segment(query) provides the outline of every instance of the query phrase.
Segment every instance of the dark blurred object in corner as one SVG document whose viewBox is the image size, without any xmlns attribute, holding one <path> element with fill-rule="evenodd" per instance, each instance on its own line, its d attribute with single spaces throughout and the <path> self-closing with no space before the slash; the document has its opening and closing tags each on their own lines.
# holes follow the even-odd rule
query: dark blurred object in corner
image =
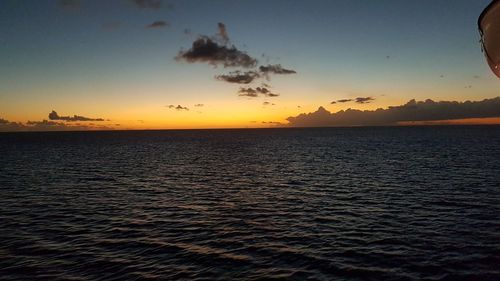
<svg viewBox="0 0 500 281">
<path fill-rule="evenodd" d="M 493 0 L 485 9 L 480 16 L 478 20 L 479 32 L 480 30 L 481 38 L 482 49 L 487 59 L 489 65 L 494 73 L 500 78 L 500 0 Z"/>
</svg>

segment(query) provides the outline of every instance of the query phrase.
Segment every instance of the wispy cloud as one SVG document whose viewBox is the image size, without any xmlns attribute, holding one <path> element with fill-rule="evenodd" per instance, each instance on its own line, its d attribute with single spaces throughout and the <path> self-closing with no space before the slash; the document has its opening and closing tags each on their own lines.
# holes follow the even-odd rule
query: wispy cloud
<svg viewBox="0 0 500 281">
<path fill-rule="evenodd" d="M 218 24 L 218 32 L 217 34 L 222 41 L 225 45 L 229 44 L 229 37 L 226 28 L 225 24 L 224 24 L 220 22 Z"/>
<path fill-rule="evenodd" d="M 250 87 L 246 88 L 241 87 L 239 91 L 239 96 L 252 97 L 257 97 L 260 95 L 258 94 L 268 97 L 277 97 L 280 95 L 278 94 L 272 93 L 270 90 L 265 87 L 258 87 L 254 88 Z"/>
<path fill-rule="evenodd" d="M 298 73 L 294 70 L 284 68 L 279 64 L 272 65 L 270 64 L 266 66 L 260 66 L 259 68 L 260 72 L 264 73 L 265 74 L 271 74 L 269 73 L 276 74 L 294 74 Z"/>
<path fill-rule="evenodd" d="M 48 116 L 50 120 L 58 120 L 70 122 L 79 121 L 96 121 L 100 122 L 101 121 L 105 121 L 104 119 L 100 118 L 90 118 L 82 116 L 75 115 L 71 116 L 59 116 L 57 112 L 56 111 L 52 111 Z"/>
<path fill-rule="evenodd" d="M 363 104 L 369 103 L 375 100 L 374 98 L 370 97 L 357 97 L 355 100 L 356 103 Z"/>
<path fill-rule="evenodd" d="M 169 23 L 168 23 L 165 21 L 159 20 L 161 21 L 155 21 L 152 23 L 148 25 L 146 25 L 146 28 L 165 28 L 169 27 Z"/>
<path fill-rule="evenodd" d="M 353 100 L 351 99 L 342 99 L 335 101 L 338 103 L 343 103 L 350 102 Z"/>
<path fill-rule="evenodd" d="M 460 119 L 500 117 L 500 97 L 490 99 L 486 99 L 482 101 L 468 101 L 464 102 L 448 101 L 444 101 L 436 102 L 429 99 L 425 101 L 418 101 L 412 100 L 405 104 L 400 106 L 392 106 L 386 109 L 368 110 L 364 111 L 352 109 L 343 110 L 336 113 L 332 113 L 321 107 L 316 112 L 300 114 L 298 116 L 286 118 L 291 126 L 305 127 L 310 126 L 357 126 L 380 125 L 396 125 L 402 122 L 419 121 L 452 120 Z"/>
<path fill-rule="evenodd" d="M 254 71 L 248 71 L 244 72 L 240 71 L 233 71 L 228 74 L 215 76 L 217 80 L 223 81 L 231 83 L 244 84 L 248 84 L 252 82 L 257 78 L 260 77 L 258 73 Z"/>
<path fill-rule="evenodd" d="M 194 107 L 204 107 L 204 104 L 195 104 Z"/>
<path fill-rule="evenodd" d="M 165 106 L 170 109 L 174 109 L 178 111 L 189 111 L 189 109 L 190 108 L 179 105 L 175 106 L 176 105 L 167 105 L 169 106 Z"/>
</svg>

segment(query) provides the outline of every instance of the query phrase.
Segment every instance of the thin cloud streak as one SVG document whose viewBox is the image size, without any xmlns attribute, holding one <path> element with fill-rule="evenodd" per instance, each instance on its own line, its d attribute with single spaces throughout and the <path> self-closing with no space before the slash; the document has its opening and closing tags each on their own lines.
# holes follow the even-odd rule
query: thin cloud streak
<svg viewBox="0 0 500 281">
<path fill-rule="evenodd" d="M 73 116 L 59 116 L 57 112 L 55 111 L 51 111 L 53 112 L 49 113 L 48 118 L 51 120 L 58 120 L 70 122 L 81 121 L 96 121 L 98 122 L 105 121 L 104 119 L 100 118 L 90 118 L 82 116 L 75 115 Z"/>
<path fill-rule="evenodd" d="M 256 79 L 259 78 L 259 74 L 257 72 L 253 71 L 241 72 L 243 71 L 233 71 L 228 74 L 215 76 L 216 79 L 220 81 L 224 81 L 230 83 L 244 84 L 248 84 L 252 82 Z"/>
<path fill-rule="evenodd" d="M 148 25 L 146 25 L 146 28 L 164 28 L 169 27 L 169 24 L 165 21 L 154 21 L 154 22 Z"/>
</svg>

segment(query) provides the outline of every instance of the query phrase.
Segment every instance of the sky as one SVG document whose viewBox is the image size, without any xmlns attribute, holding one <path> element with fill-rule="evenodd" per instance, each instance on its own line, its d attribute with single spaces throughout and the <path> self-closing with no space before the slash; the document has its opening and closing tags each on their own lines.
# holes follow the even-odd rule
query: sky
<svg viewBox="0 0 500 281">
<path fill-rule="evenodd" d="M 99 129 L 171 129 L 267 127 L 292 125 L 298 116 L 324 110 L 331 114 L 347 110 L 373 110 L 405 105 L 415 99 L 413 106 L 425 105 L 425 100 L 459 102 L 489 100 L 488 107 L 499 105 L 494 98 L 500 96 L 500 80 L 491 73 L 480 49 L 477 19 L 490 0 L 378 0 L 238 1 L 209 0 L 111 0 L 107 1 L 63 0 L 1 0 L 0 5 L 0 130 Z M 454 115 L 452 119 L 500 117 L 495 111 L 490 114 Z M 430 118 L 423 117 L 421 121 L 437 121 L 435 116 Z M 400 122 L 420 121 L 404 119 Z"/>
</svg>

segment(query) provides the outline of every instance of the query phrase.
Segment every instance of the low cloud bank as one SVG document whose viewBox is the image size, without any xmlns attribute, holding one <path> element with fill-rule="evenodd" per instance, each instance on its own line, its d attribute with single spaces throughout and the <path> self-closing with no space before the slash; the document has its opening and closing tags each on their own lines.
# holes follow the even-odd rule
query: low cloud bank
<svg viewBox="0 0 500 281">
<path fill-rule="evenodd" d="M 99 130 L 112 130 L 113 128 L 107 126 L 91 124 L 83 124 L 71 122 L 71 123 L 58 122 L 46 120 L 38 121 L 27 121 L 26 123 L 18 122 L 11 122 L 7 120 L 0 118 L 0 132 L 14 132 L 37 131 L 76 131 Z M 119 124 L 115 124 L 115 126 L 119 126 Z"/>
<path fill-rule="evenodd" d="M 464 102 L 450 101 L 442 101 L 436 102 L 432 100 L 420 101 L 411 100 L 405 104 L 400 106 L 391 106 L 386 109 L 368 110 L 363 111 L 354 109 L 341 110 L 335 113 L 331 113 L 321 106 L 316 112 L 308 113 L 304 113 L 294 117 L 288 117 L 289 126 L 298 127 L 319 127 L 352 126 L 372 126 L 397 125 L 405 122 L 420 121 L 454 120 L 458 119 L 479 118 L 500 117 L 500 96 L 492 99 L 486 99 L 482 101 L 468 101 Z"/>
</svg>

